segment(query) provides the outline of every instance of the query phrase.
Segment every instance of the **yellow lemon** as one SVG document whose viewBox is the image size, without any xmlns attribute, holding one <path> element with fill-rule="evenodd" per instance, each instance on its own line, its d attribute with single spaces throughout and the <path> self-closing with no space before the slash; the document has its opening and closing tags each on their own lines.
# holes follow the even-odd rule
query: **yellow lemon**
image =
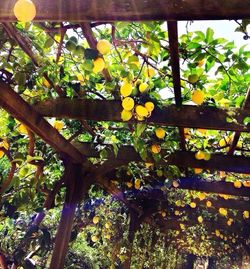
<svg viewBox="0 0 250 269">
<path fill-rule="evenodd" d="M 26 135 L 28 134 L 28 132 L 27 128 L 24 124 L 20 124 L 18 127 L 19 134 L 20 133 Z"/>
<path fill-rule="evenodd" d="M 107 40 L 106 40 L 102 39 L 104 40 L 99 40 L 97 44 L 97 49 L 100 53 L 104 55 L 109 53 L 111 49 L 111 45 L 109 41 Z"/>
<path fill-rule="evenodd" d="M 15 3 L 14 10 L 14 14 L 17 19 L 22 22 L 29 22 L 33 20 L 35 18 L 36 14 L 36 8 L 34 4 L 31 0 L 19 0 Z"/>
<path fill-rule="evenodd" d="M 203 218 L 204 217 L 200 216 L 197 218 L 199 223 L 202 223 L 203 222 Z"/>
<path fill-rule="evenodd" d="M 166 216 L 166 212 L 164 211 L 162 211 L 161 214 L 164 219 Z"/>
<path fill-rule="evenodd" d="M 105 223 L 105 228 L 108 229 L 110 228 L 112 224 L 111 223 L 110 221 L 109 221 Z"/>
<path fill-rule="evenodd" d="M 215 232 L 216 236 L 219 237 L 220 235 L 220 231 L 216 229 Z"/>
<path fill-rule="evenodd" d="M 105 233 L 104 238 L 110 240 L 111 236 L 110 234 L 106 234 Z"/>
<path fill-rule="evenodd" d="M 174 188 L 178 188 L 179 186 L 179 185 L 178 181 L 174 180 L 172 184 Z"/>
<path fill-rule="evenodd" d="M 207 201 L 206 204 L 206 205 L 209 209 L 212 205 L 212 202 L 211 201 Z"/>
<path fill-rule="evenodd" d="M 141 105 L 137 105 L 135 109 L 136 112 L 138 116 L 143 117 L 147 117 L 149 113 L 147 109 L 143 106 Z"/>
<path fill-rule="evenodd" d="M 93 223 L 96 224 L 98 223 L 100 219 L 99 216 L 94 216 L 93 219 Z"/>
<path fill-rule="evenodd" d="M 134 98 L 128 97 L 127 97 L 123 99 L 122 103 L 122 107 L 126 110 L 128 110 L 128 111 L 133 109 L 135 104 L 134 100 L 132 99 Z"/>
<path fill-rule="evenodd" d="M 124 121 L 129 121 L 132 117 L 133 116 L 132 112 L 127 110 L 123 110 L 121 113 L 121 119 Z"/>
<path fill-rule="evenodd" d="M 94 242 L 94 243 L 98 241 L 99 240 L 98 237 L 99 236 L 93 235 L 91 237 L 92 242 Z"/>
<path fill-rule="evenodd" d="M 54 128 L 58 130 L 58 131 L 62 130 L 63 126 L 64 128 L 64 123 L 61 121 L 55 121 L 54 124 Z"/>
<path fill-rule="evenodd" d="M 149 67 L 150 68 L 146 68 L 144 72 L 144 74 L 146 78 L 150 78 L 154 76 L 155 74 L 155 70 L 153 68 Z"/>
<path fill-rule="evenodd" d="M 180 215 L 180 212 L 177 210 L 175 210 L 174 213 L 176 216 Z"/>
<path fill-rule="evenodd" d="M 244 211 L 243 213 L 243 217 L 246 219 L 249 219 L 249 211 Z"/>
<path fill-rule="evenodd" d="M 219 213 L 224 216 L 227 216 L 227 209 L 223 208 L 219 208 Z"/>
<path fill-rule="evenodd" d="M 236 181 L 233 183 L 235 188 L 241 188 L 242 187 L 242 183 L 240 181 Z"/>
<path fill-rule="evenodd" d="M 157 144 L 153 144 L 151 147 L 151 152 L 155 154 L 156 154 L 160 153 L 161 149 L 160 145 Z"/>
<path fill-rule="evenodd" d="M 0 158 L 1 158 L 5 155 L 4 151 L 0 150 Z"/>
<path fill-rule="evenodd" d="M 205 97 L 204 93 L 200 90 L 195 90 L 192 95 L 192 100 L 195 104 L 200 105 L 204 102 Z"/>
<path fill-rule="evenodd" d="M 156 133 L 157 138 L 162 139 L 164 138 L 166 133 L 164 129 L 162 128 L 157 128 L 155 131 L 155 135 Z"/>
<path fill-rule="evenodd" d="M 201 201 L 205 199 L 206 198 L 206 194 L 204 193 L 199 193 L 199 196 L 198 196 Z"/>
<path fill-rule="evenodd" d="M 126 184 L 128 188 L 130 188 L 134 185 L 130 182 L 127 182 Z"/>
<path fill-rule="evenodd" d="M 133 87 L 132 84 L 128 83 L 130 82 L 125 81 L 122 85 L 120 89 L 120 93 L 123 97 L 127 97 L 127 96 L 131 95 Z"/>
<path fill-rule="evenodd" d="M 200 160 L 204 159 L 205 154 L 204 153 L 203 151 L 199 151 L 195 154 L 195 158 L 198 160 Z"/>
<path fill-rule="evenodd" d="M 244 187 L 250 187 L 250 181 L 249 180 L 247 181 L 243 181 L 242 183 Z"/>
<path fill-rule="evenodd" d="M 154 110 L 154 103 L 153 103 L 149 101 L 150 102 L 146 102 L 144 106 L 145 106 L 148 111 L 151 112 Z"/>
<path fill-rule="evenodd" d="M 200 174 L 203 170 L 204 169 L 198 168 L 194 168 L 194 173 L 196 174 Z"/>
<path fill-rule="evenodd" d="M 210 160 L 211 156 L 211 154 L 207 152 L 204 152 L 204 158 L 203 159 L 207 161 Z"/>
<path fill-rule="evenodd" d="M 191 208 L 196 208 L 196 203 L 195 202 L 191 202 L 190 205 Z"/>
<path fill-rule="evenodd" d="M 96 59 L 95 59 L 93 63 L 93 65 L 94 63 L 93 72 L 96 73 L 103 71 L 103 70 L 105 67 L 105 63 L 103 59 L 104 58 L 100 58 L 100 57 Z"/>
<path fill-rule="evenodd" d="M 142 93 L 146 92 L 149 86 L 147 83 L 141 83 L 139 86 L 139 91 Z"/>
</svg>

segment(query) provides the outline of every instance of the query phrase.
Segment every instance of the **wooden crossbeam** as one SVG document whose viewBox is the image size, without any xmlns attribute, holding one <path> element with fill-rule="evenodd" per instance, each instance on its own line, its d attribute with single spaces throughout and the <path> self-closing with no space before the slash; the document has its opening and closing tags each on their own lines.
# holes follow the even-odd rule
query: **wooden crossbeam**
<svg viewBox="0 0 250 269">
<path fill-rule="evenodd" d="M 62 0 L 58 1 L 44 0 L 33 0 L 37 9 L 36 21 L 72 21 L 76 22 L 89 21 L 115 21 L 120 20 L 124 21 L 157 20 L 184 20 L 225 19 L 231 19 L 250 18 L 250 1 L 230 0 L 225 1 L 217 0 L 188 0 L 184 1 L 172 0 L 167 1 L 163 0 L 109 0 Z M 0 13 L 0 21 L 14 21 L 16 20 L 13 13 L 13 8 L 16 0 L 1 0 Z"/>
<path fill-rule="evenodd" d="M 231 110 L 202 106 L 194 106 L 184 105 L 178 108 L 174 105 L 164 107 L 161 109 L 156 107 L 151 116 L 147 121 L 147 123 L 152 123 L 164 126 L 169 126 L 193 128 L 199 128 L 217 130 L 222 130 L 246 132 L 250 132 L 250 125 L 246 126 L 243 123 L 244 119 L 250 115 L 250 109 L 229 109 Z M 58 98 L 58 99 L 41 102 L 34 105 L 34 109 L 45 117 L 51 117 L 75 119 L 81 119 L 97 121 L 108 121 L 121 122 L 121 113 L 122 109 L 121 102 L 119 101 L 91 100 L 62 98 Z M 236 122 L 228 122 L 229 114 L 234 116 Z"/>
<path fill-rule="evenodd" d="M 0 92 L 1 90 L 0 99 L 0 105 L 9 113 L 14 117 L 26 125 L 29 129 L 35 133 L 56 150 L 57 150 L 59 154 L 64 154 L 67 156 L 72 158 L 72 161 L 79 163 L 82 163 L 86 160 L 82 154 L 71 144 L 54 128 L 37 112 L 24 100 L 7 84 L 0 81 Z"/>
<path fill-rule="evenodd" d="M 174 165 L 185 168 L 187 167 L 209 169 L 223 171 L 250 174 L 249 158 L 238 156 L 229 156 L 217 154 L 212 154 L 210 161 L 198 160 L 195 157 L 195 152 L 179 151 L 172 154 L 168 157 L 163 159 L 158 163 L 164 165 Z M 112 150 L 108 151 L 108 159 L 120 160 L 126 162 L 143 162 L 140 156 L 135 150 L 132 146 L 123 146 L 119 148 L 117 156 L 115 156 Z M 98 150 L 94 147 L 98 144 L 84 143 L 76 143 L 74 144 L 82 154 L 88 157 L 94 157 L 99 158 L 100 156 Z M 153 157 L 149 154 L 146 162 L 154 162 Z M 162 157 L 166 156 L 168 154 L 162 149 Z"/>
</svg>

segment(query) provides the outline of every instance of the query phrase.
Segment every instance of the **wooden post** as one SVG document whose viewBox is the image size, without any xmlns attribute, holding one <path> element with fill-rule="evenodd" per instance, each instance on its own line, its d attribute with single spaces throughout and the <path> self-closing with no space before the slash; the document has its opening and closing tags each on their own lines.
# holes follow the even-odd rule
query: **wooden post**
<svg viewBox="0 0 250 269">
<path fill-rule="evenodd" d="M 51 263 L 49 269 L 64 269 L 64 264 L 65 258 L 67 251 L 72 229 L 75 213 L 76 208 L 81 199 L 83 194 L 86 193 L 90 185 L 89 182 L 85 182 L 82 177 L 83 177 L 81 169 L 81 165 L 77 164 L 67 163 L 65 168 L 66 178 L 66 183 L 67 189 L 65 201 L 64 205 L 62 210 L 61 217 L 57 232 L 55 241 L 55 245 L 53 251 Z"/>
</svg>

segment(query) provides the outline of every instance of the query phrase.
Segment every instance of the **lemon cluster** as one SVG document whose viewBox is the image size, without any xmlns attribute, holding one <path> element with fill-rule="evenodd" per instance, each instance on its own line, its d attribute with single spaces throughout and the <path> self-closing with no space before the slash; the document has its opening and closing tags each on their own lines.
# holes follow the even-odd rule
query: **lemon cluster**
<svg viewBox="0 0 250 269">
<path fill-rule="evenodd" d="M 120 92 L 122 99 L 122 105 L 123 109 L 121 113 L 121 117 L 123 121 L 128 121 L 134 116 L 137 120 L 142 121 L 149 117 L 154 109 L 154 103 L 149 101 L 144 104 L 135 104 L 135 100 L 131 96 L 133 92 L 134 86 L 134 85 L 126 80 L 125 80 L 121 86 L 120 88 Z M 140 86 L 142 85 L 141 83 Z"/>
</svg>

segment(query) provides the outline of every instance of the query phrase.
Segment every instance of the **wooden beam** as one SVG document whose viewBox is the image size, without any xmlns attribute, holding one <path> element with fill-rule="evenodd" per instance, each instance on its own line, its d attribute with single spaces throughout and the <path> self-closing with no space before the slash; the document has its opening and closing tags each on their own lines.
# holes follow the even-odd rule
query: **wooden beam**
<svg viewBox="0 0 250 269">
<path fill-rule="evenodd" d="M 156 107 L 151 116 L 147 121 L 147 123 L 152 123 L 167 126 L 210 129 L 215 130 L 222 130 L 246 132 L 250 132 L 250 125 L 246 126 L 243 123 L 244 119 L 250 115 L 250 109 L 233 109 L 229 110 L 212 107 L 200 106 L 194 106 L 184 105 L 178 108 L 174 105 L 170 106 L 166 106 L 161 109 Z M 90 100 L 63 98 L 58 98 L 58 99 L 41 102 L 34 105 L 34 109 L 45 117 L 50 117 L 91 120 L 96 121 L 108 121 L 121 122 L 121 112 L 122 110 L 121 101 Z M 227 122 L 228 113 L 235 115 L 236 122 Z"/>
<path fill-rule="evenodd" d="M 219 181 L 214 181 L 208 182 L 204 180 L 197 178 L 187 177 L 189 178 L 181 178 L 179 181 L 179 187 L 177 188 L 184 189 L 193 190 L 206 192 L 211 193 L 216 193 L 240 196 L 250 197 L 250 188 L 244 187 L 242 187 L 238 189 L 234 187 L 233 183 L 229 182 Z"/>
<path fill-rule="evenodd" d="M 37 11 L 36 21 L 58 21 L 62 22 L 67 21 L 72 21 L 76 22 L 85 21 L 117 21 L 164 20 L 189 20 L 220 19 L 233 19 L 250 18 L 250 1 L 232 0 L 223 1 L 219 0 L 185 0 L 187 1 L 171 0 L 167 1 L 163 0 L 111 0 L 62 0 L 58 1 L 44 0 L 33 0 L 34 4 L 36 5 Z M 13 13 L 13 8 L 16 0 L 1 0 L 0 13 L 0 21 L 14 21 L 16 20 Z"/>
<path fill-rule="evenodd" d="M 223 171 L 239 173 L 250 174 L 249 158 L 245 157 L 237 156 L 230 156 L 218 154 L 211 154 L 211 157 L 209 161 L 199 160 L 195 159 L 195 152 L 185 151 L 177 151 L 166 158 L 162 158 L 159 164 L 166 165 L 174 165 L 185 168 L 187 167 L 209 169 Z M 121 146 L 118 151 L 118 153 L 115 157 L 113 150 L 108 150 L 108 149 L 112 147 L 106 144 L 106 148 L 108 151 L 107 159 L 119 161 L 124 161 L 124 163 L 131 162 L 142 162 L 140 155 L 135 151 L 134 147 L 130 146 Z M 74 143 L 74 146 L 83 154 L 87 157 L 91 157 L 100 158 L 100 152 L 95 147 L 99 144 L 87 143 Z M 149 152 L 146 162 L 154 162 L 153 158 Z M 163 157 L 169 154 L 162 149 L 161 153 Z"/>
<path fill-rule="evenodd" d="M 73 161 L 78 163 L 82 163 L 86 160 L 82 154 L 71 144 L 54 128 L 37 112 L 24 100 L 7 84 L 0 81 L 0 88 L 1 92 L 0 97 L 0 105 L 9 113 L 14 117 L 26 125 L 29 129 L 35 133 L 56 150 L 57 150 L 59 154 L 63 154 L 71 157 Z"/>
</svg>

